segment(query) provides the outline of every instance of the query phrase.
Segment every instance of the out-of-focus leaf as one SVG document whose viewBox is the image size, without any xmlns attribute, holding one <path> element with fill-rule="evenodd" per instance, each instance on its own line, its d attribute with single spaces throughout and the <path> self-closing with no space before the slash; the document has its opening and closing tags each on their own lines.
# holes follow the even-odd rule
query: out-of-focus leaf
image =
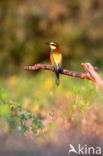
<svg viewBox="0 0 103 156">
<path fill-rule="evenodd" d="M 12 130 L 16 128 L 19 124 L 20 126 L 20 120 L 16 117 L 12 116 L 14 117 L 10 116 L 7 118 L 7 122 L 8 121 L 10 127 Z"/>
<path fill-rule="evenodd" d="M 38 128 L 43 128 L 43 125 L 40 119 L 37 118 L 33 120 L 33 122 L 37 127 Z"/>
<path fill-rule="evenodd" d="M 19 116 L 21 120 L 26 120 L 27 119 L 25 114 L 23 113 L 19 113 Z"/>
<path fill-rule="evenodd" d="M 29 128 L 25 125 L 21 125 L 21 128 L 23 133 L 27 131 Z"/>
<path fill-rule="evenodd" d="M 0 115 L 2 116 L 6 116 L 10 114 L 10 109 L 8 105 L 2 105 L 4 104 L 0 105 Z"/>
<path fill-rule="evenodd" d="M 6 92 L 8 91 L 3 88 L 0 88 L 0 99 L 4 102 L 6 102 L 8 100 L 9 96 L 8 92 Z"/>
</svg>

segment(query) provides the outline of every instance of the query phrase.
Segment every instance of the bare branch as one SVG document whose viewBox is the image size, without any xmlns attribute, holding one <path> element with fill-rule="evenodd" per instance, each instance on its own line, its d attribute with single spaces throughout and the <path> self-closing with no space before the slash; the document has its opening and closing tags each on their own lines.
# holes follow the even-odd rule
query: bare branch
<svg viewBox="0 0 103 156">
<path fill-rule="evenodd" d="M 85 73 L 72 71 L 67 69 L 63 69 L 60 74 L 63 74 L 69 76 L 76 77 L 82 79 L 87 79 L 93 81 L 103 92 L 103 79 L 99 76 L 98 72 L 97 74 L 98 69 L 97 67 L 93 67 L 93 65 L 89 63 L 82 63 L 81 65 L 86 72 Z M 24 70 L 34 71 L 42 69 L 47 70 L 54 72 L 54 70 L 53 66 L 44 64 L 36 64 L 33 66 L 26 66 L 25 65 Z"/>
<path fill-rule="evenodd" d="M 70 70 L 64 69 L 63 69 L 61 73 L 62 74 L 74 77 L 76 77 L 82 79 L 86 79 L 84 78 L 91 80 L 92 79 L 90 74 L 86 72 L 87 73 L 75 72 Z M 34 71 L 42 69 L 46 70 L 50 70 L 50 71 L 54 72 L 54 70 L 53 66 L 44 64 L 36 64 L 33 66 L 26 66 L 25 65 L 24 70 Z M 95 71 L 97 69 L 93 67 Z M 83 67 L 83 64 L 82 65 Z"/>
<path fill-rule="evenodd" d="M 98 73 L 94 70 L 93 66 L 89 63 L 83 63 L 81 64 L 82 66 L 87 72 L 90 76 L 92 81 L 93 81 L 99 88 L 103 93 L 103 80 Z"/>
</svg>

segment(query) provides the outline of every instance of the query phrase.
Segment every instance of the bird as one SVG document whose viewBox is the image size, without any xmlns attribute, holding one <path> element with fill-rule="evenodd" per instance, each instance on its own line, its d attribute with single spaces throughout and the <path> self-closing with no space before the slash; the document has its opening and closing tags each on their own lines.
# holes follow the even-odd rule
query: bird
<svg viewBox="0 0 103 156">
<path fill-rule="evenodd" d="M 52 65 L 53 65 L 56 76 L 56 81 L 57 87 L 60 83 L 59 74 L 61 73 L 63 69 L 62 68 L 62 53 L 61 53 L 59 44 L 56 42 L 46 42 L 45 44 L 49 45 L 50 49 L 51 49 L 50 54 L 50 60 Z"/>
</svg>

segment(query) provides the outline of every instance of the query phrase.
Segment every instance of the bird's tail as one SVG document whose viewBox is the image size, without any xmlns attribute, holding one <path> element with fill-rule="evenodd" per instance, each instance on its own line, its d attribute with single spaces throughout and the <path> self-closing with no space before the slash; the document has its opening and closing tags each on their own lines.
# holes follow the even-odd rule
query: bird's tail
<svg viewBox="0 0 103 156">
<path fill-rule="evenodd" d="M 56 85 L 59 86 L 60 82 L 59 74 L 59 70 L 57 70 L 56 73 Z"/>
<path fill-rule="evenodd" d="M 59 86 L 60 84 L 60 73 L 64 72 L 63 71 L 63 68 L 62 67 L 58 67 L 54 66 L 54 70 L 56 75 L 56 85 Z"/>
</svg>

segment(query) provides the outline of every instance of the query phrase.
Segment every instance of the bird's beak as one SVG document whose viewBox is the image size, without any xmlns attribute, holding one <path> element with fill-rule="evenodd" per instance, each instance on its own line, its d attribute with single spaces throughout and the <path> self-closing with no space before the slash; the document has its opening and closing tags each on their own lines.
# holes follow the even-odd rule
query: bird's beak
<svg viewBox="0 0 103 156">
<path fill-rule="evenodd" d="M 49 42 L 45 42 L 46 45 L 50 45 L 50 43 Z"/>
</svg>

